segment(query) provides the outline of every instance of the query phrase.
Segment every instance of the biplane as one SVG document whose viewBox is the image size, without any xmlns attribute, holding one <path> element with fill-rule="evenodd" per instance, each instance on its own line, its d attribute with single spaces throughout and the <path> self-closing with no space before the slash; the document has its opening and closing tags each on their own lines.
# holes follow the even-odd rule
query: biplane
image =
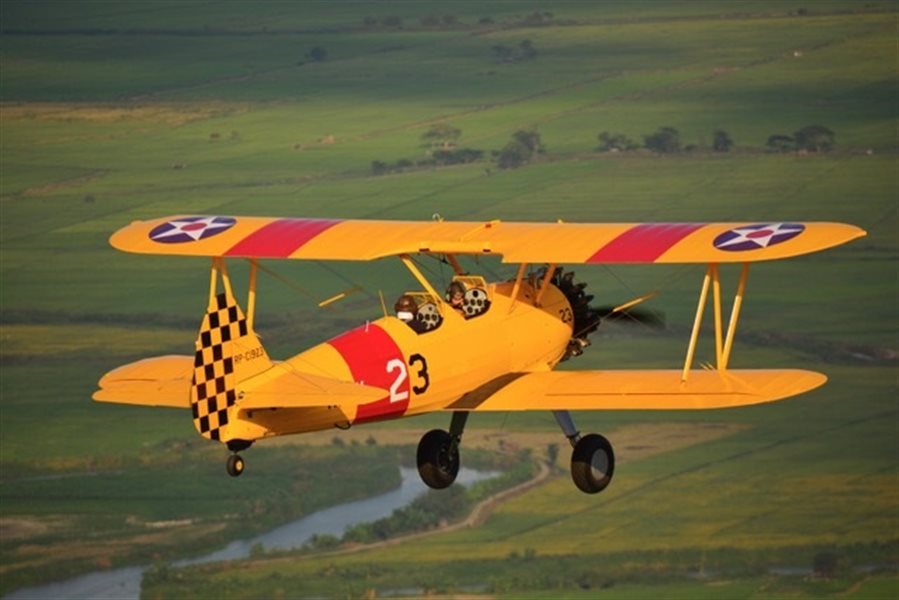
<svg viewBox="0 0 899 600">
<path fill-rule="evenodd" d="M 150 357 L 118 368 L 103 376 L 93 397 L 96 401 L 187 409 L 200 436 L 228 446 L 227 473 L 238 477 L 245 469 L 240 453 L 261 439 L 437 412 L 449 413 L 449 428 L 425 432 L 417 448 L 418 471 L 428 487 L 440 489 L 453 484 L 459 469 L 463 431 L 470 413 L 488 411 L 550 411 L 572 446 L 571 475 L 578 489 L 597 494 L 609 485 L 616 465 L 612 444 L 602 434 L 580 434 L 570 410 L 698 410 L 745 406 L 775 401 L 812 390 L 827 381 L 822 373 L 794 369 L 734 370 L 729 365 L 751 263 L 794 257 L 844 244 L 867 233 L 849 224 L 816 222 L 744 223 L 574 223 L 386 221 L 186 215 L 132 223 L 113 234 L 109 243 L 119 250 L 137 253 L 209 257 L 211 262 L 207 309 L 199 328 L 193 355 Z M 254 329 L 258 262 L 271 259 L 369 261 L 398 257 L 419 286 L 405 294 L 404 320 L 383 310 L 384 315 L 282 361 L 270 357 Z M 554 371 L 560 363 L 580 355 L 602 319 L 642 300 L 604 311 L 590 305 L 592 298 L 560 265 L 701 263 L 707 265 L 682 369 Z M 518 265 L 515 278 L 492 282 L 463 270 L 458 257 L 487 255 Z M 445 297 L 419 269 L 415 255 L 434 255 L 452 266 L 458 299 Z M 711 291 L 716 364 L 694 369 L 693 359 Z M 723 320 L 720 269 L 729 263 L 739 267 L 740 273 L 726 328 Z M 227 266 L 232 259 L 249 260 L 246 304 L 237 301 Z"/>
</svg>

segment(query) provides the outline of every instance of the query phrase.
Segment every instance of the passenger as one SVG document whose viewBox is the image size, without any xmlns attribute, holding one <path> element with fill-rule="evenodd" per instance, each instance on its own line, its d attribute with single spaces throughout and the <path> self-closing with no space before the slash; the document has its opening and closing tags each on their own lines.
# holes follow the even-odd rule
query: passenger
<svg viewBox="0 0 899 600">
<path fill-rule="evenodd" d="M 447 290 L 446 297 L 452 308 L 459 312 L 463 317 L 466 316 L 463 305 L 464 304 L 465 288 L 459 281 L 453 281 L 449 286 Z"/>
<path fill-rule="evenodd" d="M 421 333 L 427 330 L 427 325 L 422 321 L 417 318 L 417 305 L 415 301 L 411 296 L 405 294 L 399 297 L 395 305 L 395 309 L 397 317 L 411 327 L 417 333 Z"/>
</svg>

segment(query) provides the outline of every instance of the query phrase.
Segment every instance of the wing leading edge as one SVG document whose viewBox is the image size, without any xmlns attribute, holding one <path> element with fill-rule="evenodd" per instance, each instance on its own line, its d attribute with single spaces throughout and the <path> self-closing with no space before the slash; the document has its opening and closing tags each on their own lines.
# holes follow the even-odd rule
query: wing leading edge
<svg viewBox="0 0 899 600">
<path fill-rule="evenodd" d="M 371 260 L 390 256 L 422 252 L 460 254 L 497 254 L 507 263 L 610 264 L 755 262 L 793 257 L 834 247 L 866 235 L 865 231 L 853 225 L 826 222 L 708 223 L 573 223 L 385 221 L 214 216 L 174 216 L 148 221 L 137 221 L 117 231 L 109 241 L 115 248 L 130 252 L 169 255 L 316 260 Z"/>
<path fill-rule="evenodd" d="M 740 407 L 776 401 L 809 391 L 824 384 L 828 378 L 820 373 L 802 370 L 755 370 L 695 371 L 691 373 L 688 382 L 681 382 L 681 370 L 636 370 L 610 371 L 559 371 L 519 374 L 495 381 L 447 406 L 444 410 L 481 411 L 567 410 L 698 410 Z"/>
</svg>

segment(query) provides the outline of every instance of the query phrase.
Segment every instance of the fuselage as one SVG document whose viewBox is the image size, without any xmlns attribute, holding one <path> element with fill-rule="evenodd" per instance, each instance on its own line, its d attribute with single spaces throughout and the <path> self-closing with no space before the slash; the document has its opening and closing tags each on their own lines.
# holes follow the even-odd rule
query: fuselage
<svg viewBox="0 0 899 600">
<path fill-rule="evenodd" d="M 279 365 L 300 374 L 308 374 L 384 388 L 387 392 L 381 400 L 356 406 L 333 406 L 300 410 L 239 412 L 237 421 L 231 423 L 231 437 L 248 440 L 283 434 L 298 433 L 416 415 L 437 410 L 460 410 L 503 380 L 518 373 L 550 370 L 559 362 L 572 335 L 571 309 L 568 300 L 556 286 L 548 284 L 536 306 L 538 291 L 533 284 L 524 281 L 513 300 L 513 282 L 488 284 L 489 308 L 482 314 L 468 319 L 445 303 L 440 304 L 442 322 L 433 330 L 417 333 L 406 323 L 391 315 L 362 325 L 292 357 Z M 243 384 L 250 390 L 254 382 L 251 378 Z"/>
</svg>

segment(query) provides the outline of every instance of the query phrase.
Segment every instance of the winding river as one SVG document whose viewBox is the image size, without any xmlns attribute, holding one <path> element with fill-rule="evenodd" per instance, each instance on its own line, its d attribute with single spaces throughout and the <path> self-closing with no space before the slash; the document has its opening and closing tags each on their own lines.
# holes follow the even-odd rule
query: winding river
<svg viewBox="0 0 899 600">
<path fill-rule="evenodd" d="M 250 554 L 250 549 L 259 544 L 267 550 L 287 550 L 300 547 L 316 535 L 331 535 L 339 537 L 350 527 L 362 523 L 370 522 L 389 516 L 394 510 L 404 507 L 427 490 L 415 469 L 401 468 L 402 481 L 400 487 L 390 492 L 367 499 L 338 505 L 312 514 L 250 539 L 236 541 L 217 551 L 200 557 L 171 563 L 176 567 L 247 558 Z M 6 596 L 6 600 L 44 600 L 51 598 L 62 600 L 139 600 L 142 575 L 149 566 L 137 566 L 105 571 L 99 571 L 61 582 L 20 589 Z M 495 476 L 496 472 L 483 472 L 462 468 L 456 482 L 465 485 Z"/>
</svg>

